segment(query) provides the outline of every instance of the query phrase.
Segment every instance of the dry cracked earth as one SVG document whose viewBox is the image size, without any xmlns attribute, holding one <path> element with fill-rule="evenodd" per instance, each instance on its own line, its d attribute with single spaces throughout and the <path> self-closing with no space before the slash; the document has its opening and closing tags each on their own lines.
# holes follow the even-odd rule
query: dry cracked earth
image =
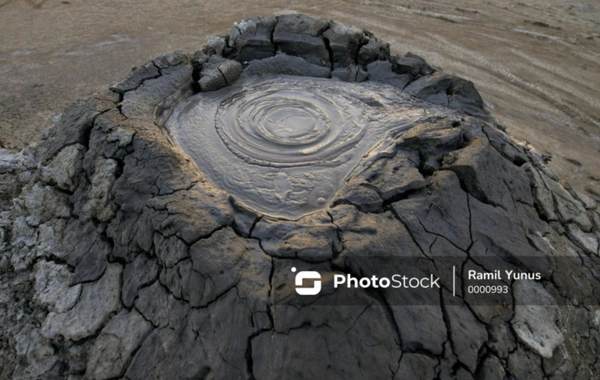
<svg viewBox="0 0 600 380">
<path fill-rule="evenodd" d="M 600 293 L 600 214 L 593 199 L 558 179 L 539 152 L 510 138 L 490 113 L 472 83 L 439 70 L 413 54 L 393 55 L 383 40 L 361 29 L 302 15 L 250 18 L 194 53 L 176 52 L 151 60 L 105 90 L 70 106 L 36 144 L 17 154 L 3 153 L 0 163 L 2 176 L 0 284 L 0 378 L 118 378 L 261 379 L 332 378 L 407 379 L 597 378 L 600 373 Z M 182 102 L 224 93 L 247 80 L 262 80 L 273 76 L 327 77 L 332 82 L 381 87 L 383 93 L 403 93 L 400 105 L 415 110 L 411 124 L 388 123 L 389 132 L 359 157 L 356 166 L 318 209 L 294 218 L 275 217 L 249 206 L 245 199 L 214 186 L 202 165 L 170 134 L 169 121 L 191 111 Z M 408 297 L 391 289 L 331 290 L 332 275 L 367 276 L 408 271 L 441 277 L 441 289 Z M 505 283 L 511 289 L 499 303 L 469 294 L 462 280 L 468 270 L 492 270 L 493 263 L 510 270 L 541 273 L 540 281 L 522 280 Z M 309 298 L 295 296 L 292 267 L 321 272 L 324 292 Z M 373 120 L 382 120 L 394 110 L 374 94 L 360 101 Z M 449 263 L 456 263 L 459 280 L 456 298 L 447 271 Z M 314 165 L 334 164 L 349 148 Z M 256 165 L 240 157 L 238 165 Z M 292 198 L 295 187 L 283 194 Z"/>
</svg>

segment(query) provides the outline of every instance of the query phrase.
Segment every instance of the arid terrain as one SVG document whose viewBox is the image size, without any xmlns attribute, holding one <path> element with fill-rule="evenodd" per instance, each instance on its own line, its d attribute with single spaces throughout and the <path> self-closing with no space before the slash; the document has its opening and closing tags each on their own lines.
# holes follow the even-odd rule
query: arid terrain
<svg viewBox="0 0 600 380">
<path fill-rule="evenodd" d="M 226 33 L 235 21 L 248 16 L 299 12 L 352 24 L 370 30 L 391 43 L 392 51 L 403 54 L 409 51 L 422 56 L 431 64 L 474 82 L 492 113 L 515 139 L 528 141 L 542 153 L 552 155 L 550 167 L 578 189 L 600 200 L 600 29 L 600 5 L 590 0 L 510 0 L 488 1 L 457 0 L 427 1 L 311 0 L 296 4 L 277 0 L 248 2 L 220 1 L 138 1 L 109 0 L 100 2 L 65 1 L 1 0 L 0 8 L 0 145 L 10 149 L 19 149 L 36 140 L 39 131 L 53 124 L 53 118 L 72 102 L 91 95 L 153 57 L 176 50 L 195 51 L 215 35 Z"/>
</svg>

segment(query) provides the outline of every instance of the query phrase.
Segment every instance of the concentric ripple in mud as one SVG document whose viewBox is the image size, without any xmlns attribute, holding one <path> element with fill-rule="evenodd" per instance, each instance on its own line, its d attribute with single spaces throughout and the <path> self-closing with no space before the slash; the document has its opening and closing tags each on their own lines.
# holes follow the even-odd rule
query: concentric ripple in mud
<svg viewBox="0 0 600 380">
<path fill-rule="evenodd" d="M 326 79 L 278 76 L 265 79 L 239 80 L 236 84 L 218 91 L 198 94 L 185 101 L 176 108 L 166 125 L 177 144 L 195 161 L 199 168 L 214 184 L 231 193 L 236 199 L 263 214 L 293 219 L 325 207 L 338 191 L 347 175 L 368 152 L 389 134 L 396 134 L 437 113 L 437 108 L 428 107 L 427 111 L 418 103 L 394 87 L 375 83 L 348 83 Z"/>
<path fill-rule="evenodd" d="M 284 89 L 273 87 L 272 83 L 255 86 L 248 90 L 242 91 L 223 102 L 219 108 L 215 120 L 218 133 L 225 144 L 231 151 L 246 162 L 275 167 L 309 165 L 328 162 L 355 145 L 364 134 L 366 124 L 360 102 L 355 99 L 325 88 L 318 92 L 310 92 L 308 88 Z"/>
</svg>

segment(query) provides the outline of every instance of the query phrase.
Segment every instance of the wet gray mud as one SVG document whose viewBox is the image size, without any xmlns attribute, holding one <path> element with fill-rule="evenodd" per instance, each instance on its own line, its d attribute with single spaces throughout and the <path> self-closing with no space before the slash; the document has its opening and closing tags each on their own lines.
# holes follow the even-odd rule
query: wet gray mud
<svg viewBox="0 0 600 380">
<path fill-rule="evenodd" d="M 177 52 L 153 59 L 89 99 L 72 104 L 36 144 L 16 154 L 0 153 L 0 378 L 43 379 L 283 379 L 488 379 L 599 378 L 600 216 L 596 202 L 557 178 L 537 151 L 510 138 L 490 114 L 473 83 L 436 69 L 414 54 L 392 55 L 386 42 L 364 30 L 302 15 L 248 18 L 195 53 Z M 431 287 L 418 289 L 383 286 L 335 287 L 339 280 L 389 278 L 396 274 L 423 281 Z M 301 278 L 317 278 L 311 289 Z"/>
<path fill-rule="evenodd" d="M 396 87 L 380 83 L 359 84 L 318 78 L 285 76 L 267 77 L 240 80 L 218 91 L 198 94 L 179 104 L 165 125 L 174 140 L 197 164 L 214 184 L 260 213 L 272 216 L 295 219 L 327 206 L 343 185 L 350 172 L 373 148 L 387 137 L 393 139 L 411 127 L 443 115 L 443 111 L 432 107 L 424 108 L 421 103 Z"/>
</svg>

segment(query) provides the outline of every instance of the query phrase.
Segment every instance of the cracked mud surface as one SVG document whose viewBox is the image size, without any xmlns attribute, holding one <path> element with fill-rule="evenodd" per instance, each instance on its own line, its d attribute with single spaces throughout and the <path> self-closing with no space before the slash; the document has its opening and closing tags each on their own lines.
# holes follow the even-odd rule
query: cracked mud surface
<svg viewBox="0 0 600 380">
<path fill-rule="evenodd" d="M 246 19 L 227 36 L 215 39 L 201 51 L 191 54 L 177 52 L 152 60 L 90 99 L 71 105 L 54 127 L 46 131 L 38 144 L 18 154 L 0 156 L 3 194 L 0 217 L 0 378 L 130 378 L 278 379 L 282 378 L 471 379 L 597 378 L 600 373 L 600 308 L 600 214 L 594 201 L 557 179 L 538 153 L 514 141 L 498 128 L 471 82 L 440 72 L 415 55 L 391 56 L 388 45 L 366 31 L 304 16 Z M 409 102 L 431 115 L 380 139 L 358 162 L 329 203 L 292 221 L 250 207 L 239 197 L 220 188 L 204 172 L 209 169 L 178 146 L 165 127 L 184 99 L 213 96 L 247 75 L 274 74 L 348 80 L 352 86 L 394 86 L 415 96 Z M 458 264 L 459 274 L 498 261 L 513 269 L 541 271 L 542 281 L 515 281 L 505 304 L 481 303 L 461 285 L 455 298 L 446 278 L 441 289 L 422 298 L 405 300 L 402 292 L 380 289 L 327 292 L 333 273 L 365 275 L 406 271 L 406 260 L 415 262 L 414 270 L 442 275 L 449 258 Z M 292 267 L 322 272 L 325 291 L 314 299 L 294 297 Z"/>
</svg>

